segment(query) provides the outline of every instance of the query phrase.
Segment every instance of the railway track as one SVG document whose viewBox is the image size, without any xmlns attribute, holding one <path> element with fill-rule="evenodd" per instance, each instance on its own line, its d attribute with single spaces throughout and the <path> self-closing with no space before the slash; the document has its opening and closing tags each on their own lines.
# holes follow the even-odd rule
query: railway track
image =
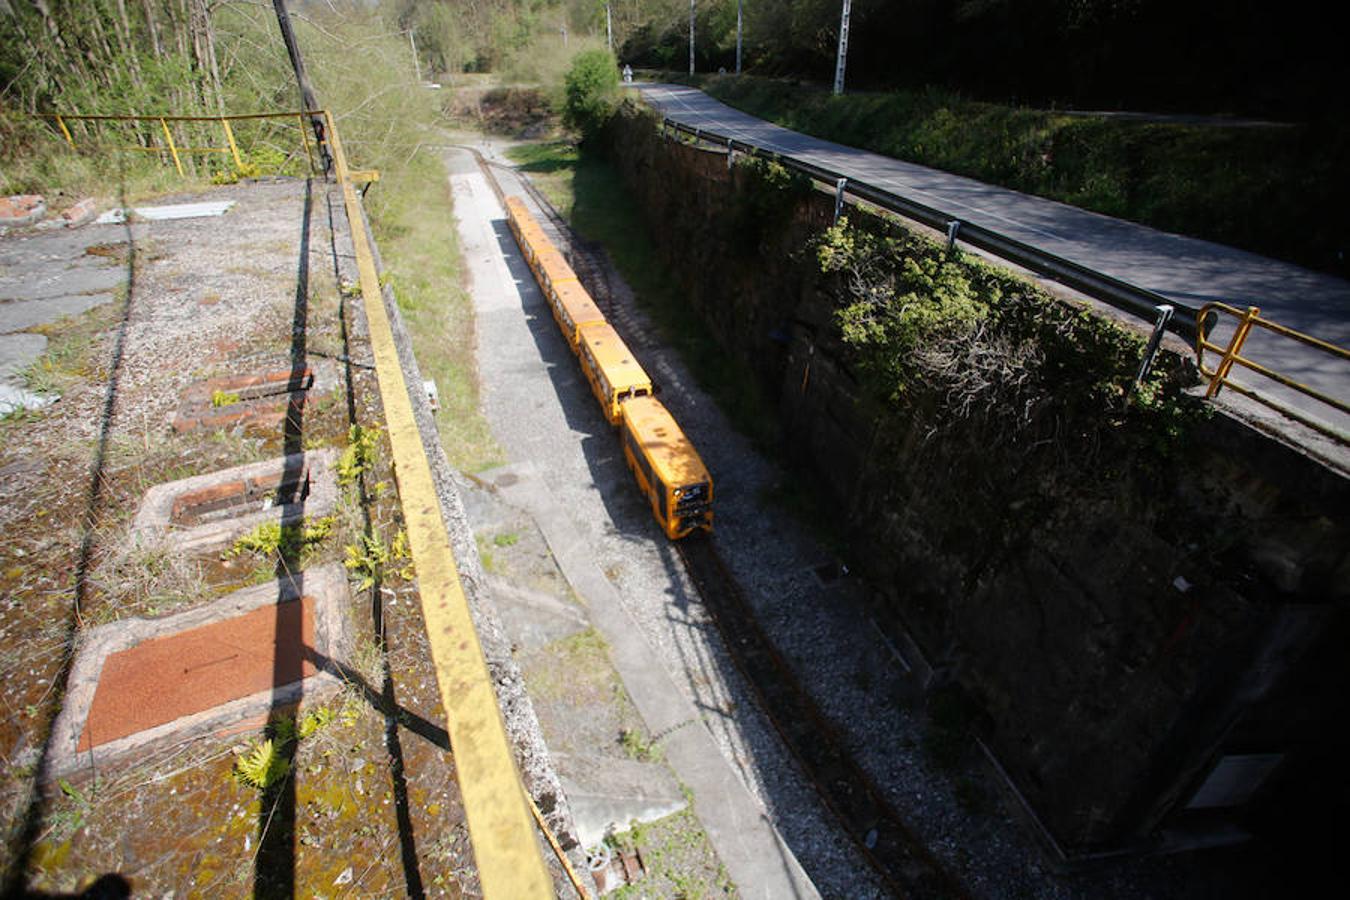
<svg viewBox="0 0 1350 900">
<path fill-rule="evenodd" d="M 846 750 L 838 732 L 820 712 L 762 628 L 734 578 L 719 555 L 712 539 L 700 533 L 676 543 L 676 548 L 705 605 L 711 611 L 734 663 L 745 677 L 760 706 L 828 808 L 887 886 L 898 896 L 920 898 L 963 898 L 969 895 L 907 827 L 877 787 Z"/>
<path fill-rule="evenodd" d="M 674 544 L 703 602 L 711 612 L 735 665 L 745 678 L 760 707 L 828 809 L 890 891 L 896 896 L 919 898 L 967 898 L 969 893 L 927 850 L 845 748 L 840 735 L 820 711 L 760 626 L 738 583 L 721 558 L 712 539 L 700 532 Z M 625 337 L 641 338 L 638 345 L 650 339 L 623 326 L 631 321 L 614 301 L 608 275 L 597 248 L 578 238 L 538 190 L 524 178 L 518 180 L 570 249 L 569 263 L 607 317 L 613 315 Z M 498 167 L 467 146 L 499 200 L 505 196 L 493 169 Z"/>
</svg>

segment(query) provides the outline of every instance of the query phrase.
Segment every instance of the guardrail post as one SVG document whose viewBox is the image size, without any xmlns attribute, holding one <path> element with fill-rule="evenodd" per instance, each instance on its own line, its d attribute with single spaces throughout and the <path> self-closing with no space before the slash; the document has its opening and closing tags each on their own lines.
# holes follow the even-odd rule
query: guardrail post
<svg viewBox="0 0 1350 900">
<path fill-rule="evenodd" d="M 67 142 L 72 150 L 76 149 L 70 132 L 64 122 L 63 118 L 59 114 L 55 117 L 61 131 Z"/>
<path fill-rule="evenodd" d="M 837 223 L 841 215 L 847 182 L 848 178 L 842 177 L 837 179 L 836 184 L 834 212 L 833 221 Z"/>
<path fill-rule="evenodd" d="M 947 231 L 947 238 L 946 253 L 951 254 L 955 248 L 961 224 L 960 219 L 955 219 L 948 222 Z"/>
<path fill-rule="evenodd" d="M 184 178 L 185 175 L 176 146 L 166 120 L 160 117 L 160 122 L 179 175 Z"/>
<path fill-rule="evenodd" d="M 1141 363 L 1133 383 L 1126 395 L 1127 402 L 1149 373 L 1158 352 L 1165 329 L 1174 312 L 1174 306 L 1161 304 L 1155 307 L 1158 314 L 1154 324 L 1153 331 L 1145 349 Z"/>
<path fill-rule="evenodd" d="M 1260 313 L 1259 307 L 1249 306 L 1240 321 L 1219 364 L 1216 368 L 1205 395 L 1207 399 L 1212 399 L 1218 395 L 1236 358 L 1240 352 L 1251 329 L 1254 320 Z"/>
<path fill-rule="evenodd" d="M 237 170 L 242 172 L 243 166 L 229 120 L 222 118 L 221 121 L 234 162 Z"/>
</svg>

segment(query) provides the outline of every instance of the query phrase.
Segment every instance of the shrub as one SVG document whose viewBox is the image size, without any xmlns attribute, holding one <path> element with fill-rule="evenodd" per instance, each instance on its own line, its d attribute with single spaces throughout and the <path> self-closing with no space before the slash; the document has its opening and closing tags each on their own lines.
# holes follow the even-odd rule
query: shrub
<svg viewBox="0 0 1350 900">
<path fill-rule="evenodd" d="M 611 53 L 606 50 L 589 50 L 577 55 L 564 79 L 564 96 L 563 123 L 581 132 L 584 140 L 594 137 L 609 119 L 617 105 L 616 100 L 619 82 L 617 65 Z"/>
</svg>

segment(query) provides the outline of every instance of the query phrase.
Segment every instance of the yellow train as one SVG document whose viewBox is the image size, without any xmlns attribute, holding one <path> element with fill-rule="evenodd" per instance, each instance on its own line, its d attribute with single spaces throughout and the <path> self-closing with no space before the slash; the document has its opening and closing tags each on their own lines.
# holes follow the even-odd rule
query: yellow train
<svg viewBox="0 0 1350 900">
<path fill-rule="evenodd" d="M 713 481 L 704 463 L 669 411 L 655 398 L 653 382 L 580 283 L 575 274 L 518 197 L 506 197 L 508 223 L 551 308 L 554 317 L 577 358 L 607 420 L 620 429 L 625 460 L 665 534 L 676 540 L 698 530 L 713 530 Z"/>
</svg>

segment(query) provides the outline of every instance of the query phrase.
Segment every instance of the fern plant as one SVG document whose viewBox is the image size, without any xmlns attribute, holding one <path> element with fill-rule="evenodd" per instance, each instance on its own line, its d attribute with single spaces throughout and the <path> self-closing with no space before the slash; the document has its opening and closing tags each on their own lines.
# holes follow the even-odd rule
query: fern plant
<svg viewBox="0 0 1350 900">
<path fill-rule="evenodd" d="M 269 789 L 290 773 L 290 762 L 281 754 L 281 746 L 272 739 L 267 739 L 236 758 L 234 770 L 236 779 L 241 783 L 264 791 Z"/>
<path fill-rule="evenodd" d="M 338 461 L 338 472 L 339 482 L 344 486 L 355 482 L 358 477 L 373 466 L 376 456 L 376 450 L 379 433 L 379 428 L 367 428 L 355 423 L 349 428 L 348 445 Z"/>
</svg>

